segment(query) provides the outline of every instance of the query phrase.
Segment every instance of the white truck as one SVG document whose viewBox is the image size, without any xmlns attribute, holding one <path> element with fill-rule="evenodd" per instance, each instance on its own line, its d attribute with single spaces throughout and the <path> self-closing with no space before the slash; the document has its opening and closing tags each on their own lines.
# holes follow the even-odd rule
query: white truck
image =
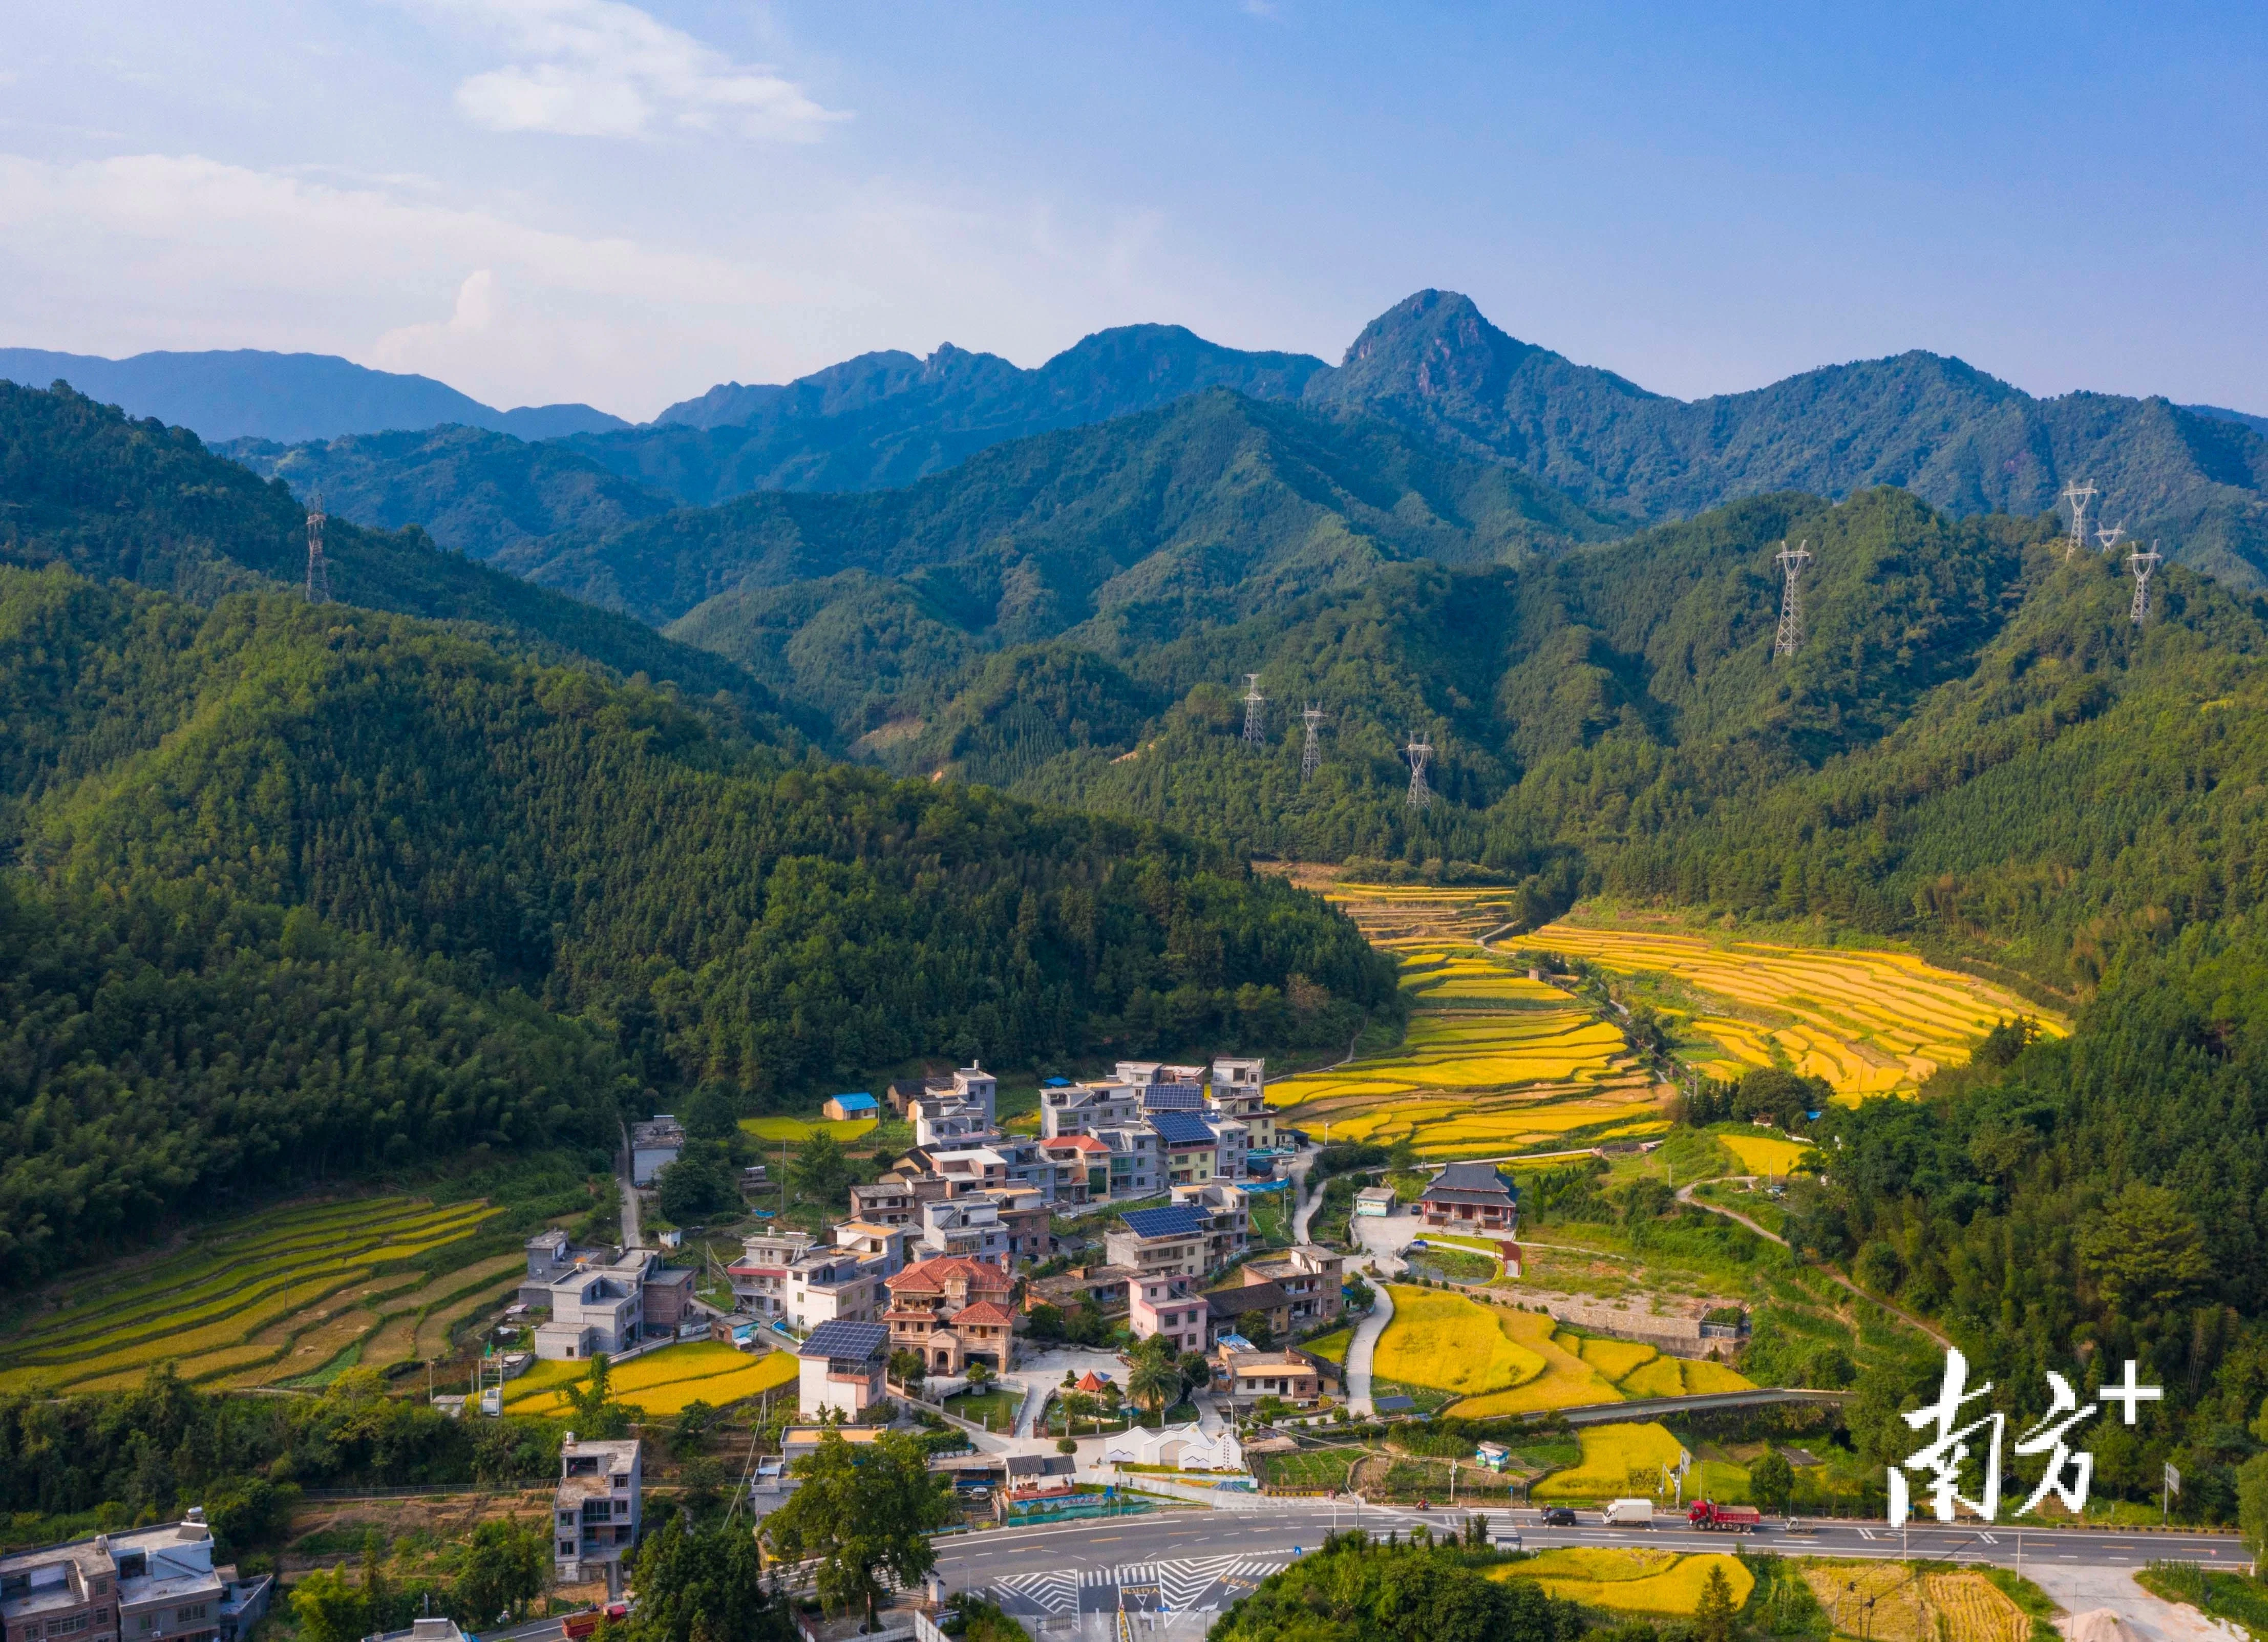
<svg viewBox="0 0 2268 1642">
<path fill-rule="evenodd" d="M 1609 1526 L 1652 1527 L 1655 1506 L 1649 1498 L 1628 1498 L 1612 1500 L 1606 1505 L 1602 1513 L 1603 1522 Z"/>
</svg>

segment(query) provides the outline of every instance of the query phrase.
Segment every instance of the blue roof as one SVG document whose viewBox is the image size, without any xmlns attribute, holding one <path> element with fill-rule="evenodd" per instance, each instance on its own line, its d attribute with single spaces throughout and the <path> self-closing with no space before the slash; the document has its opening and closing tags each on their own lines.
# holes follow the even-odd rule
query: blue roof
<svg viewBox="0 0 2268 1642">
<path fill-rule="evenodd" d="M 1057 1077 L 1051 1077 L 1043 1080 L 1043 1087 L 1064 1087 L 1071 1086 L 1071 1080 Z"/>
<path fill-rule="evenodd" d="M 1126 1211 L 1121 1218 L 1138 1236 L 1147 1237 L 1197 1234 L 1205 1229 L 1206 1217 L 1202 1211 L 1187 1205 Z"/>
<path fill-rule="evenodd" d="M 1218 1137 L 1205 1122 L 1193 1114 L 1177 1111 L 1160 1111 L 1148 1114 L 1149 1126 L 1168 1145 L 1202 1145 L 1214 1143 Z"/>
<path fill-rule="evenodd" d="M 875 1107 L 877 1103 L 874 1095 L 865 1092 L 853 1092 L 836 1094 L 833 1098 L 836 1103 L 847 1108 Z"/>
</svg>

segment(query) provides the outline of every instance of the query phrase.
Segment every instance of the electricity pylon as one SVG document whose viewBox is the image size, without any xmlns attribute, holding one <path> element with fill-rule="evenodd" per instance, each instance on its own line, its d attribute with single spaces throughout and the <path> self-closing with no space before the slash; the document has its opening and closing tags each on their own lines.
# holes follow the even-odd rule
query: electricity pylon
<svg viewBox="0 0 2268 1642">
<path fill-rule="evenodd" d="M 1248 687 L 1245 698 L 1246 713 L 1242 740 L 1247 746 L 1260 747 L 1264 741 L 1264 698 L 1257 688 L 1257 674 L 1248 674 Z"/>
<path fill-rule="evenodd" d="M 323 604 L 331 601 L 323 542 L 327 516 L 323 510 L 321 496 L 318 490 L 313 505 L 306 516 L 308 548 L 305 598 L 309 604 Z"/>
<path fill-rule="evenodd" d="M 2096 540 L 2102 552 L 2108 554 L 2115 550 L 2116 547 L 2124 541 L 2126 536 L 2122 521 L 2117 525 L 2096 530 Z"/>
<path fill-rule="evenodd" d="M 1793 655 L 1800 644 L 1802 635 L 1802 616 L 1798 583 L 1801 570 L 1812 561 L 1813 556 L 1808 551 L 1808 540 L 1791 549 L 1784 541 L 1775 561 L 1784 571 L 1783 601 L 1773 656 Z"/>
<path fill-rule="evenodd" d="M 2071 506 L 2072 522 L 2066 547 L 2066 563 L 2087 540 L 2086 516 L 2092 501 L 2100 494 L 2090 480 L 2084 484 L 2075 480 L 2068 483 L 2061 499 Z"/>
<path fill-rule="evenodd" d="M 1321 759 L 1319 735 L 1319 725 L 1326 717 L 1317 705 L 1309 703 L 1303 710 L 1302 717 L 1305 727 L 1305 739 L 1301 763 L 1301 778 L 1303 782 L 1312 778 L 1319 769 Z"/>
<path fill-rule="evenodd" d="M 1429 740 L 1413 736 L 1403 750 L 1411 768 L 1410 784 L 1406 801 L 1408 808 L 1423 809 L 1430 805 L 1432 794 L 1426 776 L 1427 764 L 1433 750 Z"/>
<path fill-rule="evenodd" d="M 2163 560 L 2154 540 L 2147 554 L 2138 550 L 2129 555 L 2129 563 L 2136 580 L 2131 611 L 2132 620 L 2138 626 L 2145 622 L 2148 610 L 2148 587 L 2152 573 Z"/>
</svg>

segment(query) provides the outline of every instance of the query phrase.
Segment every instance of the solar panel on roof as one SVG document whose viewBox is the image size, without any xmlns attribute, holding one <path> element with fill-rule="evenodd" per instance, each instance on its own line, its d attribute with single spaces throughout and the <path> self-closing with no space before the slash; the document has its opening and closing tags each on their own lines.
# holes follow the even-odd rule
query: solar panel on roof
<svg viewBox="0 0 2268 1642">
<path fill-rule="evenodd" d="M 798 1355 L 858 1360 L 879 1356 L 887 1341 L 888 1329 L 881 1324 L 836 1320 L 821 1322 L 799 1346 Z"/>
<path fill-rule="evenodd" d="M 1196 1234 L 1205 1229 L 1205 1217 L 1200 1210 L 1184 1206 L 1169 1207 L 1127 1211 L 1122 1218 L 1137 1234 L 1143 1237 Z"/>
<path fill-rule="evenodd" d="M 1202 1110 L 1204 1103 L 1201 1086 L 1187 1083 L 1156 1083 L 1143 1091 L 1143 1104 L 1145 1111 L 1177 1110 L 1192 1111 Z"/>
<path fill-rule="evenodd" d="M 1149 1114 L 1151 1128 L 1163 1139 L 1172 1145 L 1210 1144 L 1217 1138 L 1213 1130 L 1203 1119 L 1189 1113 L 1167 1111 Z"/>
</svg>

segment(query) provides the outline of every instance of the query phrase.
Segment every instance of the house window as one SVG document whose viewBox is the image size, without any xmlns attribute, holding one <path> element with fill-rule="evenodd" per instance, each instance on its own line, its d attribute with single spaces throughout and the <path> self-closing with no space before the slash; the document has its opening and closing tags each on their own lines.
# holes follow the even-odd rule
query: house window
<svg viewBox="0 0 2268 1642">
<path fill-rule="evenodd" d="M 563 1557 L 571 1557 L 574 1555 L 575 1548 L 575 1543 L 571 1538 L 559 1542 L 559 1554 Z"/>
<path fill-rule="evenodd" d="M 151 1631 L 157 1627 L 157 1620 L 154 1615 L 146 1613 L 139 1616 L 137 1629 L 144 1634 Z"/>
<path fill-rule="evenodd" d="M 204 1603 L 179 1608 L 176 1611 L 176 1623 L 189 1624 L 203 1620 L 207 1616 L 207 1607 Z"/>
</svg>

